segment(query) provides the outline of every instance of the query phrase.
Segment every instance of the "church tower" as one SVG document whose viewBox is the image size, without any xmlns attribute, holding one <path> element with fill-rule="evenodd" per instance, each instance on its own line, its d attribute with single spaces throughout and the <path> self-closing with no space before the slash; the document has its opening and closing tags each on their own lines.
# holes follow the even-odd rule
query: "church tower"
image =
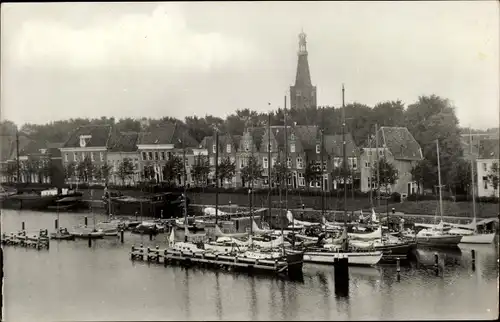
<svg viewBox="0 0 500 322">
<path fill-rule="evenodd" d="M 290 100 L 292 109 L 301 109 L 316 106 L 316 86 L 312 85 L 309 68 L 306 35 L 303 31 L 299 35 L 299 43 L 298 60 L 296 78 L 294 86 L 290 86 Z"/>
</svg>

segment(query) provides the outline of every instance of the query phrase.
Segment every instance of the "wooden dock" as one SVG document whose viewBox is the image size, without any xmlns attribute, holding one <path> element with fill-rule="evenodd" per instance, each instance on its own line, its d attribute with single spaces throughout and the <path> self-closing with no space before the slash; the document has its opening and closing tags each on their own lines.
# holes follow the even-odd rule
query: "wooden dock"
<svg viewBox="0 0 500 322">
<path fill-rule="evenodd" d="M 27 235 L 26 231 L 24 230 L 14 233 L 7 234 L 3 233 L 1 239 L 2 245 L 11 246 L 18 246 L 30 248 L 35 248 L 39 250 L 44 248 L 49 249 L 50 245 L 50 240 L 48 235 L 48 231 L 45 229 L 40 231 L 38 235 Z"/>
<path fill-rule="evenodd" d="M 197 265 L 203 267 L 227 270 L 228 271 L 239 271 L 269 273 L 276 274 L 289 273 L 296 273 L 297 267 L 296 266 L 300 266 L 300 272 L 302 272 L 302 262 L 291 263 L 283 260 L 270 260 L 249 258 L 242 256 L 235 256 L 225 255 L 204 251 L 196 252 L 186 251 L 184 252 L 171 249 L 159 249 L 159 247 L 153 248 L 146 247 L 139 247 L 132 246 L 130 254 L 131 260 L 140 260 L 150 262 L 163 263 L 165 267 L 169 264 L 179 264 L 187 266 Z M 289 266 L 294 266 L 291 271 Z"/>
</svg>

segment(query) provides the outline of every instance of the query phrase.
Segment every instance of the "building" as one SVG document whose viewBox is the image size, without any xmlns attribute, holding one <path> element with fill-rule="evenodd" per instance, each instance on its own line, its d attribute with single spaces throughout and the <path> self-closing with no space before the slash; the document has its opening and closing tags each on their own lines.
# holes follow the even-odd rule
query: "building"
<svg viewBox="0 0 500 322">
<path fill-rule="evenodd" d="M 165 181 L 163 170 L 166 164 L 173 156 L 182 157 L 186 154 L 186 167 L 190 178 L 189 170 L 194 161 L 195 150 L 200 150 L 199 144 L 188 132 L 188 131 L 176 123 L 166 123 L 159 126 L 151 127 L 139 134 L 137 145 L 139 156 L 139 171 L 141 179 L 148 180 L 155 180 L 159 182 Z M 183 181 L 182 176 L 179 176 L 179 180 Z"/>
<path fill-rule="evenodd" d="M 299 109 L 312 107 L 316 107 L 316 86 L 312 85 L 309 67 L 306 34 L 302 31 L 299 35 L 299 42 L 298 59 L 295 83 L 293 86 L 290 86 L 290 100 L 292 109 Z"/>
<path fill-rule="evenodd" d="M 216 144 L 215 136 L 208 136 L 203 139 L 200 145 L 204 150 L 204 152 L 200 154 L 200 157 L 206 155 L 208 158 L 210 168 L 209 181 L 210 184 L 215 184 L 215 156 L 218 151 L 218 164 L 220 165 L 223 160 L 229 159 L 229 162 L 235 165 L 235 175 L 229 180 L 227 177 L 222 184 L 219 181 L 219 186 L 226 187 L 236 187 L 240 181 L 238 178 L 237 171 L 238 165 L 236 161 L 241 137 L 240 135 L 220 134 L 218 136 L 218 148 Z"/>
<path fill-rule="evenodd" d="M 494 185 L 493 178 L 489 177 L 491 175 L 496 177 L 497 183 L 499 174 L 498 170 L 500 154 L 499 153 L 499 145 L 500 141 L 499 139 L 493 140 L 489 140 L 480 140 L 478 157 L 476 161 L 477 181 L 477 194 L 479 197 L 488 196 L 499 196 L 498 183 L 496 188 Z"/>
<path fill-rule="evenodd" d="M 479 146 L 481 141 L 486 140 L 499 140 L 499 132 L 493 132 L 491 133 L 482 133 L 462 134 L 460 139 L 461 145 L 463 152 L 463 157 L 465 160 L 472 161 L 477 159 L 479 154 Z M 472 143 L 472 155 L 471 152 L 471 147 L 470 143 Z"/>
<path fill-rule="evenodd" d="M 72 183 L 81 182 L 93 182 L 97 181 L 102 182 L 104 178 L 96 176 L 97 172 L 96 169 L 100 169 L 107 164 L 107 154 L 109 146 L 112 129 L 111 125 L 89 125 L 78 127 L 69 137 L 60 149 L 62 158 L 62 162 L 66 173 L 66 182 Z M 77 171 L 85 160 L 89 160 L 92 168 L 82 167 L 82 171 Z"/>
<path fill-rule="evenodd" d="M 247 126 L 244 131 L 242 136 L 239 138 L 239 142 L 235 142 L 238 146 L 236 154 L 237 156 L 237 160 L 236 169 L 237 177 L 236 181 L 238 186 L 245 187 L 250 187 L 252 184 L 248 179 L 246 181 L 242 171 L 249 163 L 250 158 L 254 158 L 260 166 L 264 169 L 264 157 L 266 153 L 262 148 L 264 131 L 264 127 L 249 127 Z M 256 179 L 252 181 L 255 188 L 263 186 L 264 181 L 260 179 Z"/>
<path fill-rule="evenodd" d="M 119 132 L 113 134 L 112 137 L 107 154 L 107 162 L 109 169 L 110 176 L 109 174 L 108 182 L 115 185 L 131 185 L 140 181 L 139 152 L 138 153 L 137 143 L 139 136 L 139 132 Z M 120 165 L 126 160 L 131 162 L 134 168 L 133 173 L 119 173 Z"/>
<path fill-rule="evenodd" d="M 417 182 L 412 179 L 411 170 L 423 157 L 421 147 L 408 130 L 406 127 L 382 127 L 378 130 L 379 146 L 377 150 L 375 140 L 372 140 L 371 145 L 363 150 L 360 156 L 360 161 L 361 191 L 366 192 L 370 191 L 370 183 L 372 188 L 376 188 L 376 182 L 369 179 L 372 175 L 372 167 L 376 161 L 385 157 L 388 163 L 392 164 L 395 168 L 398 174 L 398 178 L 395 184 L 390 187 L 389 192 L 397 192 L 404 196 L 417 193 L 419 187 Z"/>
</svg>

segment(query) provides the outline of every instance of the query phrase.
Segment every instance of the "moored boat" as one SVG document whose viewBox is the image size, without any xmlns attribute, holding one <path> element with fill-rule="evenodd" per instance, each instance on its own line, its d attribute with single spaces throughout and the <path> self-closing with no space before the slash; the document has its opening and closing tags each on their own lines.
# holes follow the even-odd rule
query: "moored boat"
<svg viewBox="0 0 500 322">
<path fill-rule="evenodd" d="M 75 236 L 68 232 L 69 231 L 65 228 L 59 228 L 55 233 L 51 233 L 50 235 L 50 239 L 59 240 L 74 240 L 75 238 Z"/>
</svg>

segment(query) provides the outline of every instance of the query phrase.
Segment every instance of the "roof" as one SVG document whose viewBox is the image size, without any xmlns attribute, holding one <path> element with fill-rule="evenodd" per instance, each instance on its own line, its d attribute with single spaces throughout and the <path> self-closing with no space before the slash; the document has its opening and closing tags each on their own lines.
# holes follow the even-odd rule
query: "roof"
<svg viewBox="0 0 500 322">
<path fill-rule="evenodd" d="M 111 137 L 109 147 L 111 152 L 132 152 L 137 151 L 137 144 L 139 133 L 137 132 L 120 132 L 114 133 Z"/>
<path fill-rule="evenodd" d="M 241 136 L 237 135 L 223 134 L 219 134 L 218 138 L 219 144 L 219 151 L 225 151 L 225 147 L 229 144 L 230 144 L 235 147 L 236 151 L 239 147 L 238 145 L 240 138 L 241 140 Z M 211 154 L 212 152 L 212 148 L 211 148 L 215 143 L 215 136 L 206 136 L 202 141 L 201 146 L 208 149 Z"/>
<path fill-rule="evenodd" d="M 172 143 L 173 143 L 175 147 L 179 148 L 186 147 L 195 147 L 199 146 L 199 142 L 195 139 L 193 137 L 189 132 L 187 128 L 177 124 L 175 124 L 174 127 L 174 131 L 172 137 Z"/>
<path fill-rule="evenodd" d="M 32 148 L 29 147 L 33 145 L 32 140 L 27 137 L 23 135 L 19 135 L 19 156 L 22 156 L 28 154 L 22 152 L 27 148 L 31 149 L 30 150 L 31 152 Z M 11 142 L 9 150 L 10 150 L 8 160 L 12 160 L 16 159 L 17 150 L 15 137 Z M 38 152 L 39 154 L 39 151 L 35 151 Z"/>
<path fill-rule="evenodd" d="M 306 126 L 294 126 L 293 129 L 296 134 L 296 135 L 301 142 L 304 150 L 310 150 L 315 149 L 316 144 L 318 135 L 318 126 L 314 125 L 308 125 Z"/>
<path fill-rule="evenodd" d="M 257 151 L 260 151 L 264 133 L 265 132 L 265 128 L 263 127 L 255 127 L 250 129 L 250 133 L 254 144 L 255 144 Z"/>
<path fill-rule="evenodd" d="M 281 126 L 271 126 L 271 131 L 278 144 L 278 147 L 284 147 L 285 143 L 285 129 L 284 125 L 279 125 Z M 293 132 L 293 130 L 291 126 L 287 126 L 287 139 L 290 139 Z"/>
<path fill-rule="evenodd" d="M 406 127 L 381 127 L 379 131 L 381 132 L 382 146 L 387 148 L 391 153 L 395 159 L 404 160 L 420 160 L 423 158 L 420 146 Z"/>
<path fill-rule="evenodd" d="M 343 144 L 342 135 L 336 134 L 334 135 L 325 135 L 324 140 L 325 152 L 334 156 L 335 157 L 343 157 Z M 352 156 L 357 155 L 357 151 L 358 149 L 351 134 L 346 132 L 345 136 L 346 144 L 346 156 Z"/>
<path fill-rule="evenodd" d="M 479 149 L 479 154 L 478 158 L 481 159 L 499 159 L 500 157 L 499 151 L 500 149 L 499 145 L 500 141 L 499 139 L 494 139 L 490 140 L 483 140 L 480 142 Z"/>
<path fill-rule="evenodd" d="M 146 131 L 139 133 L 138 138 L 137 145 L 155 144 L 172 144 L 172 141 L 175 129 L 175 124 L 171 123 L 166 123 L 161 125 L 150 127 L 148 131 Z"/>
<path fill-rule="evenodd" d="M 85 147 L 107 147 L 111 132 L 111 125 L 87 125 L 78 127 L 70 136 L 64 144 L 63 148 L 75 148 L 80 147 L 80 136 L 85 135 L 91 136 L 86 141 Z"/>
</svg>

